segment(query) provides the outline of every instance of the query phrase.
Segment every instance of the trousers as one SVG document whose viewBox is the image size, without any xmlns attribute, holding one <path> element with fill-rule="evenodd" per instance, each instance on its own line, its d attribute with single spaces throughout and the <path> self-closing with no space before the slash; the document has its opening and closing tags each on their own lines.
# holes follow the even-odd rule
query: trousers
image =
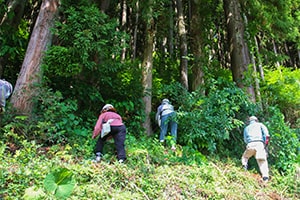
<svg viewBox="0 0 300 200">
<path fill-rule="evenodd" d="M 247 144 L 246 149 L 243 154 L 241 159 L 242 165 L 247 166 L 248 162 L 249 159 L 253 156 L 255 156 L 256 160 L 260 170 L 262 177 L 269 177 L 269 171 L 267 157 L 267 153 L 263 142 L 257 141 L 259 142 L 251 142 Z"/>
</svg>

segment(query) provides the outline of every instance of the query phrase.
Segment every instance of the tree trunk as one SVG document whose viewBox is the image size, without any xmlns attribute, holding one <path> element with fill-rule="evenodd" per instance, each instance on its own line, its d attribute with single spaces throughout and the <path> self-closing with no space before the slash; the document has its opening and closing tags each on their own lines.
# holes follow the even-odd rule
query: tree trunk
<svg viewBox="0 0 300 200">
<path fill-rule="evenodd" d="M 253 66 L 253 73 L 255 81 L 255 91 L 256 97 L 258 100 L 259 105 L 262 109 L 262 101 L 261 97 L 260 90 L 259 80 L 257 74 L 257 69 L 255 60 L 255 56 L 253 55 L 251 55 L 251 58 Z"/>
<path fill-rule="evenodd" d="M 170 0 L 169 7 L 169 16 L 168 14 L 169 20 L 169 30 L 168 43 L 169 49 L 168 49 L 170 56 L 170 58 L 172 58 L 174 53 L 174 19 L 173 15 L 174 11 L 172 0 Z"/>
<path fill-rule="evenodd" d="M 100 3 L 101 11 L 105 13 L 109 7 L 110 3 L 110 0 L 102 0 Z"/>
<path fill-rule="evenodd" d="M 258 66 L 260 77 L 262 80 L 263 82 L 264 80 L 264 73 L 262 65 L 262 63 L 260 55 L 260 49 L 258 41 L 256 37 L 254 37 L 255 44 L 257 53 L 258 62 L 259 62 Z"/>
<path fill-rule="evenodd" d="M 203 40 L 204 36 L 203 31 L 203 25 L 201 22 L 201 14 L 200 9 L 199 9 L 201 5 L 200 2 L 196 3 L 196 1 L 192 1 L 191 4 L 191 49 L 194 56 L 194 59 L 192 69 L 193 74 L 192 89 L 193 91 L 198 89 L 204 82 L 204 73 L 202 69 L 203 62 L 205 57 L 202 50 L 203 48 Z"/>
<path fill-rule="evenodd" d="M 152 79 L 153 59 L 153 55 L 152 57 L 154 47 L 155 27 L 154 20 L 152 14 L 152 0 L 149 0 L 149 6 L 147 15 L 145 45 L 144 52 L 144 56 L 142 65 L 143 71 L 143 78 L 142 82 L 144 89 L 144 95 L 143 100 L 145 107 L 145 122 L 143 123 L 143 127 L 145 128 L 147 135 L 151 135 L 152 134 L 151 121 L 150 115 L 152 106 Z"/>
<path fill-rule="evenodd" d="M 139 1 L 137 1 L 136 4 L 136 9 L 135 22 L 133 34 L 132 51 L 132 59 L 133 61 L 136 57 L 137 43 L 137 34 L 138 30 L 139 18 Z"/>
<path fill-rule="evenodd" d="M 273 50 L 276 57 L 278 56 L 277 48 L 275 42 L 273 38 L 272 40 Z M 279 68 L 280 66 L 280 65 L 279 61 L 276 61 L 276 67 Z"/>
<path fill-rule="evenodd" d="M 127 18 L 127 2 L 126 0 L 122 0 L 122 4 L 121 15 L 122 16 L 121 19 L 121 30 L 124 31 L 126 30 Z M 123 61 L 125 60 L 126 54 L 126 50 L 125 46 L 126 42 L 125 38 L 122 38 L 121 41 L 122 46 L 124 46 L 122 50 L 121 59 Z"/>
<path fill-rule="evenodd" d="M 246 80 L 245 73 L 248 71 L 248 67 L 250 63 L 249 52 L 248 46 L 244 39 L 244 24 L 241 15 L 241 10 L 240 5 L 238 0 L 224 0 L 224 9 L 226 17 L 227 23 L 227 27 L 228 37 L 230 48 L 230 55 L 231 67 L 233 78 L 239 88 L 246 88 L 249 95 L 251 101 L 255 102 L 255 92 L 253 87 L 251 84 L 245 85 L 245 78 Z"/>
<path fill-rule="evenodd" d="M 34 87 L 35 84 L 40 82 L 41 76 L 41 66 L 43 55 L 51 41 L 51 34 L 50 29 L 52 28 L 55 15 L 57 13 L 59 4 L 59 0 L 44 0 L 41 5 L 40 11 L 33 30 L 27 49 L 20 73 L 16 83 L 14 92 L 12 96 L 11 101 L 14 107 L 21 112 L 25 114 L 30 114 L 32 110 L 32 98 L 38 95 L 38 91 Z"/>
<path fill-rule="evenodd" d="M 183 9 L 182 0 L 176 0 L 177 5 L 178 19 L 178 27 L 180 42 L 180 60 L 181 78 L 181 82 L 184 88 L 186 88 L 188 91 L 188 66 L 187 53 L 188 55 L 187 48 L 187 42 L 186 29 L 184 20 L 184 16 Z"/>
</svg>

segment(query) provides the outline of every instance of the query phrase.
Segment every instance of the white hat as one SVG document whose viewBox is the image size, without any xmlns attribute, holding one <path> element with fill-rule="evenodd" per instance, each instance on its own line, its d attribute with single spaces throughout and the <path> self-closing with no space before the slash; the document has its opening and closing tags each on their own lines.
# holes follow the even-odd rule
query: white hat
<svg viewBox="0 0 300 200">
<path fill-rule="evenodd" d="M 255 116 L 251 116 L 250 118 L 249 116 L 249 121 L 258 121 L 257 117 Z"/>
<path fill-rule="evenodd" d="M 169 100 L 165 98 L 165 99 L 162 100 L 162 103 L 169 103 Z"/>
<path fill-rule="evenodd" d="M 109 104 L 107 104 L 102 108 L 102 112 L 104 110 L 108 110 L 109 108 L 113 108 L 113 105 Z"/>
</svg>

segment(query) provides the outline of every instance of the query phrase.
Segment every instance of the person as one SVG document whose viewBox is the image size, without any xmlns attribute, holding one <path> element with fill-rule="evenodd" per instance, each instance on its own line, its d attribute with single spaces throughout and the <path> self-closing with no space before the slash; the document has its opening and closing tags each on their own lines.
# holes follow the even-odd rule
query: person
<svg viewBox="0 0 300 200">
<path fill-rule="evenodd" d="M 177 136 L 177 127 L 178 125 L 176 121 L 175 120 L 176 112 L 174 111 L 174 107 L 170 102 L 168 99 L 163 99 L 161 105 L 157 108 L 156 119 L 160 128 L 160 134 L 159 139 L 161 143 L 164 143 L 165 142 L 165 138 L 168 130 L 169 125 L 171 130 L 172 142 L 171 141 L 172 146 L 171 149 L 174 150 L 176 150 L 176 145 L 175 147 Z"/>
<path fill-rule="evenodd" d="M 117 152 L 117 158 L 119 163 L 123 163 L 126 159 L 125 145 L 126 131 L 126 127 L 123 122 L 121 117 L 117 112 L 115 108 L 110 104 L 106 104 L 102 109 L 96 124 L 94 128 L 92 138 L 95 139 L 101 132 L 103 123 L 107 122 L 109 120 L 111 121 L 110 126 L 111 124 L 111 132 L 102 138 L 101 136 L 98 138 L 95 149 L 95 152 L 94 152 L 96 156 L 95 161 L 99 163 L 103 155 L 103 150 L 104 144 L 106 140 L 112 137 L 114 140 L 115 147 Z"/>
<path fill-rule="evenodd" d="M 248 161 L 250 157 L 255 156 L 258 165 L 262 176 L 263 181 L 266 182 L 269 180 L 269 171 L 267 157 L 266 146 L 268 145 L 270 138 L 269 132 L 266 126 L 262 123 L 258 122 L 258 120 L 256 116 L 252 116 L 250 117 L 249 118 L 249 125 L 244 128 L 244 132 L 243 133 L 244 137 L 244 141 L 246 144 L 246 149 L 244 152 L 242 156 L 242 164 L 244 169 L 247 170 L 248 166 Z"/>
<path fill-rule="evenodd" d="M 12 85 L 8 81 L 0 79 L 0 113 L 1 113 L 5 111 L 6 101 L 12 93 L 13 89 Z"/>
</svg>

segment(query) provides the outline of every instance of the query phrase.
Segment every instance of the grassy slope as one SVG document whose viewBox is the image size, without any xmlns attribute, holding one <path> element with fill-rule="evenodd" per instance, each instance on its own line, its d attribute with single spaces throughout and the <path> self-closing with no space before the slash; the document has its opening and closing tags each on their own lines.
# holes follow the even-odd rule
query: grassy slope
<svg viewBox="0 0 300 200">
<path fill-rule="evenodd" d="M 237 161 L 228 159 L 222 162 L 215 159 L 203 159 L 200 164 L 187 157 L 183 159 L 183 150 L 179 147 L 175 153 L 160 146 L 147 146 L 148 144 L 136 146 L 132 145 L 128 150 L 128 159 L 126 164 L 120 164 L 116 162 L 113 155 L 107 154 L 101 163 L 94 163 L 89 159 L 84 157 L 85 152 L 78 152 L 78 146 L 56 146 L 46 149 L 37 147 L 35 143 L 27 142 L 23 142 L 24 147 L 16 151 L 14 155 L 9 152 L 6 145 L 2 145 L 1 148 L 5 155 L 1 157 L 0 195 L 0 199 L 21 199 L 26 189 L 31 187 L 34 191 L 40 189 L 42 198 L 40 199 L 54 199 L 45 191 L 43 183 L 44 179 L 51 169 L 58 167 L 64 167 L 70 169 L 74 175 L 73 177 L 76 181 L 76 186 L 72 194 L 68 199 L 165 199 L 265 199 L 300 199 L 299 184 L 299 180 L 293 179 L 293 175 L 284 177 L 274 172 L 267 186 L 261 182 L 260 177 L 255 170 L 246 171 L 242 170 Z"/>
</svg>

